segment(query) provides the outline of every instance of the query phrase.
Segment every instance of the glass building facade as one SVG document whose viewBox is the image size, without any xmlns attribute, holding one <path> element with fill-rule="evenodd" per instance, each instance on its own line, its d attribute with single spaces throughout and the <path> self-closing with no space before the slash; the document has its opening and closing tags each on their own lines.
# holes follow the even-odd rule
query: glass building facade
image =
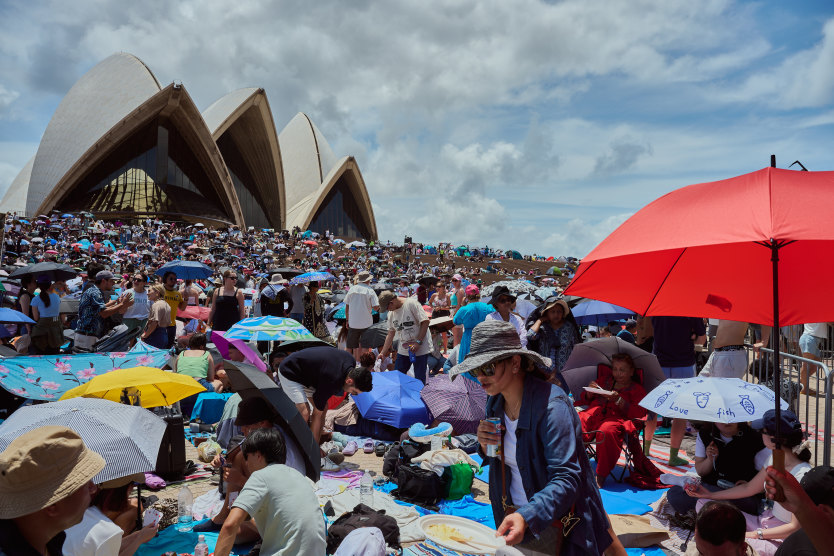
<svg viewBox="0 0 834 556">
<path fill-rule="evenodd" d="M 57 204 L 57 210 L 70 211 L 90 210 L 96 213 L 118 213 L 123 220 L 133 214 L 138 218 L 157 215 L 172 219 L 184 216 L 200 217 L 229 222 L 232 218 L 223 210 L 224 205 L 203 168 L 183 137 L 171 123 L 158 118 L 137 131 L 101 161 Z"/>
<path fill-rule="evenodd" d="M 235 141 L 228 133 L 224 133 L 216 142 L 225 161 L 234 185 L 245 221 L 247 226 L 253 226 L 257 228 L 280 228 L 280 222 L 272 224 L 263 209 L 265 205 L 255 184 L 255 180 L 242 155 Z"/>
<path fill-rule="evenodd" d="M 339 237 L 369 239 L 371 235 L 356 201 L 347 182 L 347 175 L 343 175 L 327 195 L 324 201 L 312 220 L 309 229 L 322 234 L 329 231 Z"/>
</svg>

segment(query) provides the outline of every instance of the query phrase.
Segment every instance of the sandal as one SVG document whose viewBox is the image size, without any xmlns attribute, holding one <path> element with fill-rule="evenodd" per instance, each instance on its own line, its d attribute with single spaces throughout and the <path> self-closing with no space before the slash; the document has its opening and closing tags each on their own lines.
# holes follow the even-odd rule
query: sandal
<svg viewBox="0 0 834 556">
<path fill-rule="evenodd" d="M 369 454 L 374 452 L 374 441 L 371 439 L 366 439 L 363 445 L 363 449 L 364 453 Z"/>
<path fill-rule="evenodd" d="M 375 453 L 377 457 L 381 457 L 385 454 L 387 445 L 383 442 L 378 442 L 375 447 Z"/>
</svg>

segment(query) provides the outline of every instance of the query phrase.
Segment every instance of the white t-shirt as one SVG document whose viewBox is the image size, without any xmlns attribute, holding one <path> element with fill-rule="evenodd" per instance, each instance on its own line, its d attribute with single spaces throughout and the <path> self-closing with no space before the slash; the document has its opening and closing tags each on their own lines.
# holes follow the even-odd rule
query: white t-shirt
<svg viewBox="0 0 834 556">
<path fill-rule="evenodd" d="M 495 320 L 503 322 L 508 322 L 514 326 L 519 336 L 522 348 L 526 348 L 527 344 L 527 333 L 525 328 L 523 319 L 514 313 L 509 313 L 509 321 L 504 321 L 502 317 L 498 311 L 496 311 L 487 315 L 486 319 L 491 320 Z"/>
<path fill-rule="evenodd" d="M 124 318 L 137 319 L 147 319 L 150 312 L 151 303 L 148 298 L 147 290 L 140 292 L 139 293 L 132 289 L 128 290 L 132 295 L 135 303 L 127 309 L 123 316 Z"/>
<path fill-rule="evenodd" d="M 232 506 L 244 510 L 252 517 L 263 540 L 261 549 L 263 554 L 279 556 L 324 554 L 326 547 L 325 524 L 313 487 L 305 477 L 295 470 L 283 464 L 273 464 L 252 473 Z"/>
<path fill-rule="evenodd" d="M 808 323 L 804 324 L 804 333 L 820 338 L 828 338 L 828 322 L 823 322 L 821 323 Z"/>
<path fill-rule="evenodd" d="M 516 432 L 518 420 L 512 421 L 505 414 L 504 419 L 504 425 L 506 430 L 504 434 L 503 455 L 505 466 L 509 471 L 511 479 L 509 483 L 509 494 L 513 504 L 518 507 L 529 503 L 523 487 L 522 479 L 519 472 L 516 456 Z"/>
<path fill-rule="evenodd" d="M 112 521 L 96 506 L 91 506 L 85 512 L 81 522 L 66 530 L 66 539 L 63 545 L 63 556 L 118 556 L 124 531 Z"/>
<path fill-rule="evenodd" d="M 773 516 L 785 523 L 791 522 L 793 514 L 787 510 L 779 503 L 775 501 L 773 509 Z M 801 462 L 793 467 L 790 472 L 799 483 L 804 476 L 813 467 L 807 462 Z M 766 466 L 772 466 L 772 453 L 766 462 Z"/>
<path fill-rule="evenodd" d="M 361 283 L 352 286 L 346 296 L 344 301 L 348 309 L 348 324 L 350 328 L 357 329 L 362 329 L 369 328 L 373 323 L 372 312 L 374 307 L 378 307 L 379 303 L 377 295 L 368 285 Z"/>
<path fill-rule="evenodd" d="M 428 329 L 422 338 L 418 338 L 420 323 L 430 320 L 424 309 L 415 298 L 407 298 L 401 307 L 388 313 L 389 330 L 394 329 L 397 333 L 399 342 L 397 354 L 407 356 L 410 352 L 404 343 L 421 340 L 424 342 L 413 353 L 418 356 L 426 355 L 432 351 L 431 339 Z"/>
</svg>

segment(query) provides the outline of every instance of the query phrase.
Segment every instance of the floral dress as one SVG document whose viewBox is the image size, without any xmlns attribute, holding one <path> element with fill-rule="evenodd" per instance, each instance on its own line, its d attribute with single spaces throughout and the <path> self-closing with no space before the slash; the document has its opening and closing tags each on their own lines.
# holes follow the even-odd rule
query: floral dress
<svg viewBox="0 0 834 556">
<path fill-rule="evenodd" d="M 316 337 L 327 341 L 331 338 L 324 320 L 324 301 L 319 295 L 311 296 L 308 291 L 303 297 L 304 316 L 302 324 L 306 328 Z"/>
</svg>

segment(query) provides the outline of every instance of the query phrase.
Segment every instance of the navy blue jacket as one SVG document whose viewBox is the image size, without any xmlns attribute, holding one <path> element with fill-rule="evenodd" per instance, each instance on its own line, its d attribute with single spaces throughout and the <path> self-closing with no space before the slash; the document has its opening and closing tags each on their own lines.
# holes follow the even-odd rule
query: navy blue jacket
<svg viewBox="0 0 834 556">
<path fill-rule="evenodd" d="M 572 505 L 576 503 L 575 514 L 582 519 L 570 533 L 563 544 L 561 555 L 580 555 L 600 554 L 613 542 L 608 532 L 609 524 L 581 437 L 581 424 L 576 412 L 563 390 L 528 374 L 525 382 L 517 429 L 516 457 L 528 503 L 518 509 L 528 526 L 524 541 L 529 542 L 570 511 Z M 484 458 L 489 465 L 489 493 L 496 525 L 500 525 L 505 516 L 501 502 L 501 466 L 499 458 Z M 503 395 L 488 398 L 486 409 L 486 416 L 503 418 Z M 508 496 L 510 491 L 511 473 L 507 470 L 505 479 Z"/>
</svg>

